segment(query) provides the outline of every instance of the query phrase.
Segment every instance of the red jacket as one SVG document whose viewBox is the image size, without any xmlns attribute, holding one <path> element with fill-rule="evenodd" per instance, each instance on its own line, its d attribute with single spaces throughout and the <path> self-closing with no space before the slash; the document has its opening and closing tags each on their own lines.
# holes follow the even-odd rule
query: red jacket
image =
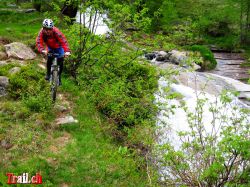
<svg viewBox="0 0 250 187">
<path fill-rule="evenodd" d="M 42 28 L 39 33 L 37 38 L 36 39 L 36 45 L 38 49 L 39 53 L 40 52 L 43 50 L 45 50 L 44 46 L 44 42 L 49 48 L 54 49 L 62 47 L 63 48 L 65 52 L 70 52 L 70 51 L 67 40 L 66 39 L 62 32 L 57 28 L 55 27 L 53 27 L 53 33 L 50 35 L 46 35 L 46 34 Z"/>
</svg>

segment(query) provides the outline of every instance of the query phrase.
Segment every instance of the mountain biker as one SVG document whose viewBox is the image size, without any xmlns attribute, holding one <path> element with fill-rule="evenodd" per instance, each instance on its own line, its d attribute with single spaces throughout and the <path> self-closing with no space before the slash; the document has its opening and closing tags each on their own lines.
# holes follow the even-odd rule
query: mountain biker
<svg viewBox="0 0 250 187">
<path fill-rule="evenodd" d="M 36 45 L 39 52 L 44 54 L 46 55 L 51 52 L 59 54 L 58 60 L 58 64 L 60 68 L 59 75 L 59 83 L 61 86 L 61 74 L 63 70 L 63 66 L 64 56 L 66 57 L 70 55 L 70 51 L 68 43 L 64 35 L 59 29 L 55 27 L 53 21 L 50 19 L 44 19 L 43 24 L 42 22 L 43 29 L 42 27 L 36 39 Z M 50 79 L 50 72 L 53 59 L 53 57 L 48 56 L 47 63 L 47 72 L 45 77 L 45 81 Z M 44 44 L 48 47 L 44 48 Z"/>
</svg>

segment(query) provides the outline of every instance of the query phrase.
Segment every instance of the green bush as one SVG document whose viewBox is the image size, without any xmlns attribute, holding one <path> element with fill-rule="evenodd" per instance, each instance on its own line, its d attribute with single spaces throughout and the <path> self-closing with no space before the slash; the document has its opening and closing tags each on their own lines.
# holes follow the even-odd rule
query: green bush
<svg viewBox="0 0 250 187">
<path fill-rule="evenodd" d="M 195 45 L 187 47 L 187 49 L 192 51 L 196 51 L 200 52 L 204 60 L 205 61 L 201 64 L 201 68 L 204 70 L 210 70 L 215 68 L 217 64 L 217 63 L 212 52 L 211 51 L 208 47 L 200 45 Z"/>
<path fill-rule="evenodd" d="M 145 64 L 133 59 L 142 54 L 136 54 L 136 52 L 127 50 L 123 50 L 124 46 L 120 43 L 114 43 L 111 41 L 107 40 L 103 41 L 102 45 L 98 45 L 88 53 L 88 59 L 84 59 L 83 63 L 79 66 L 77 74 L 77 80 L 80 86 L 84 87 L 88 94 L 99 110 L 107 117 L 115 121 L 120 126 L 130 126 L 145 123 L 146 120 L 152 119 L 156 111 L 153 102 L 154 98 L 153 95 L 157 87 L 156 70 L 146 62 Z M 101 43 L 101 39 L 97 37 L 93 37 L 87 44 L 86 49 L 90 48 L 97 43 Z M 78 61 L 73 59 L 72 59 L 72 61 Z M 76 51 L 78 49 L 72 49 Z"/>
<path fill-rule="evenodd" d="M 8 76 L 9 74 L 9 70 L 14 67 L 16 67 L 16 65 L 14 64 L 7 64 L 3 66 L 1 66 L 0 71 L 0 76 Z"/>
<path fill-rule="evenodd" d="M 43 73 L 40 69 L 40 72 L 35 65 L 29 65 L 21 68 L 21 72 L 10 77 L 10 85 L 8 89 L 10 96 L 14 98 L 15 99 L 22 99 L 22 100 L 27 107 L 32 111 L 37 111 L 35 112 L 44 111 L 51 109 L 51 104 L 49 84 L 45 81 L 43 77 Z"/>
</svg>

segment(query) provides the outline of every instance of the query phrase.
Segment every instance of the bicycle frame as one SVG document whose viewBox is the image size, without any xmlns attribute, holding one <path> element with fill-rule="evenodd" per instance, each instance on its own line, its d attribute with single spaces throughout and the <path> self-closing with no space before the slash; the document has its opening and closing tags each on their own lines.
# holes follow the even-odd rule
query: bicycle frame
<svg viewBox="0 0 250 187">
<path fill-rule="evenodd" d="M 52 57 L 53 59 L 51 67 L 50 76 L 51 92 L 52 101 L 55 102 L 56 98 L 57 87 L 59 86 L 59 74 L 60 68 L 57 62 L 58 62 L 57 59 L 59 55 L 60 54 L 54 53 L 48 53 L 48 57 Z"/>
</svg>

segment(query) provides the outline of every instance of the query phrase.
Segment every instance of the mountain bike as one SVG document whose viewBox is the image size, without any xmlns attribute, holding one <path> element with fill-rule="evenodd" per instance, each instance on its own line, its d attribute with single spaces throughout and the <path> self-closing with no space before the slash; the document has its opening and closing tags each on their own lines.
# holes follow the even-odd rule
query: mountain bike
<svg viewBox="0 0 250 187">
<path fill-rule="evenodd" d="M 59 74 L 60 66 L 59 66 L 57 61 L 59 56 L 59 54 L 50 52 L 48 53 L 48 57 L 52 57 L 53 59 L 51 67 L 50 76 L 51 92 L 51 97 L 53 102 L 55 102 L 56 98 L 57 87 L 59 86 Z"/>
</svg>

